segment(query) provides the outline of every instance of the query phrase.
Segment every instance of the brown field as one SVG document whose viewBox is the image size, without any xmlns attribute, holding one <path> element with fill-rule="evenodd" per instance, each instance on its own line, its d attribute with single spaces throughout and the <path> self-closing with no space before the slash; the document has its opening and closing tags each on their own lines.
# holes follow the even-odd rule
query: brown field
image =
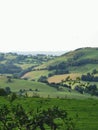
<svg viewBox="0 0 98 130">
<path fill-rule="evenodd" d="M 80 77 L 82 75 L 78 73 L 72 73 L 70 74 L 66 74 L 60 75 L 56 75 L 49 78 L 48 79 L 49 84 L 50 83 L 55 82 L 53 83 L 58 83 L 62 81 L 63 80 L 65 80 L 69 75 L 71 79 L 74 80 L 78 77 Z"/>
</svg>

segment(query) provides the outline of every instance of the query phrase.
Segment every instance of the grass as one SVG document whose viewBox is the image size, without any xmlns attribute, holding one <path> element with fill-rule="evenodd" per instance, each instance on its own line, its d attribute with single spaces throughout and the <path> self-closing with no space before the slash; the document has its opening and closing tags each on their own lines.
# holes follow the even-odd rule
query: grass
<svg viewBox="0 0 98 130">
<path fill-rule="evenodd" d="M 23 80 L 21 79 L 22 80 L 18 79 L 12 79 L 12 82 L 9 82 L 8 84 L 7 79 L 6 77 L 2 77 L 1 79 L 0 77 L 0 87 L 4 88 L 9 86 L 11 89 L 11 90 L 16 92 L 20 90 L 21 89 L 28 89 L 26 90 L 30 89 L 34 89 L 32 90 L 37 89 L 39 89 L 41 91 L 47 91 L 48 90 L 50 92 L 55 90 L 55 89 L 43 83 L 38 82 L 34 81 Z"/>
<path fill-rule="evenodd" d="M 76 66 L 70 67 L 69 66 L 70 73 L 78 73 L 82 74 L 90 72 L 92 72 L 92 70 L 97 69 L 97 64 L 85 64 L 87 65 L 78 66 L 74 67 Z"/>
<path fill-rule="evenodd" d="M 49 75 L 47 74 L 51 72 L 47 70 L 35 70 L 37 71 L 32 71 L 25 74 L 22 78 L 26 78 L 25 77 L 29 79 L 31 79 L 38 80 L 42 75 L 47 76 Z"/>
<path fill-rule="evenodd" d="M 67 111 L 69 117 L 73 118 L 76 127 L 75 130 L 97 130 L 98 126 L 98 100 L 92 99 L 78 100 L 80 99 L 68 99 L 60 98 L 62 99 L 52 98 L 54 99 L 50 98 L 26 98 L 20 97 L 22 98 L 17 98 L 13 103 L 14 105 L 19 104 L 21 104 L 24 108 L 27 111 L 31 111 L 31 110 L 35 111 L 35 114 L 38 107 L 39 108 L 43 109 L 52 108 L 54 106 L 58 106 L 58 107 Z M 5 104 L 9 104 L 9 101 L 5 99 L 7 98 L 0 97 L 0 105 Z"/>
<path fill-rule="evenodd" d="M 68 60 L 73 58 L 76 54 L 81 53 L 82 53 L 84 54 L 77 59 L 77 60 L 90 59 L 98 59 L 97 53 L 98 55 L 98 49 L 94 48 L 83 48 L 78 50 L 67 52 L 69 53 L 65 53 L 64 55 L 58 57 L 53 60 L 51 60 L 48 62 L 41 65 L 37 67 L 37 69 L 40 68 L 38 69 L 46 68 L 51 65 L 56 65 L 64 61 L 64 62 Z M 72 72 L 78 73 L 76 72 L 83 73 L 88 72 L 96 68 L 97 68 L 97 64 L 86 64 L 88 65 L 84 65 L 77 67 L 71 67 L 73 66 L 69 67 L 69 70 Z"/>
<path fill-rule="evenodd" d="M 22 69 L 26 69 L 32 66 L 33 66 L 33 65 L 29 63 L 30 64 L 26 63 L 23 63 L 19 64 L 14 64 L 16 65 L 22 68 Z"/>
<path fill-rule="evenodd" d="M 54 65 L 60 63 L 58 62 L 66 61 L 68 59 L 64 57 L 66 56 L 58 56 L 58 57 L 43 64 L 37 67 L 34 68 L 37 69 L 41 69 L 49 67 L 48 66 L 53 64 Z"/>
<path fill-rule="evenodd" d="M 71 93 L 68 88 L 64 88 L 60 91 L 59 91 L 55 88 L 48 85 L 44 83 L 33 81 L 28 80 L 16 79 L 12 79 L 12 82 L 7 82 L 7 78 L 4 76 L 0 76 L 0 86 L 1 88 L 10 87 L 11 91 L 14 92 L 19 92 L 20 89 L 25 90 L 25 91 L 28 95 L 29 96 L 34 96 L 36 93 L 39 97 L 43 97 L 58 98 L 56 97 L 61 98 L 66 98 L 64 97 L 68 98 L 81 99 L 94 98 L 94 99 L 98 97 L 94 97 L 93 95 L 93 97 L 87 94 L 81 94 L 73 90 L 71 90 Z M 31 89 L 32 91 L 29 90 Z"/>
</svg>

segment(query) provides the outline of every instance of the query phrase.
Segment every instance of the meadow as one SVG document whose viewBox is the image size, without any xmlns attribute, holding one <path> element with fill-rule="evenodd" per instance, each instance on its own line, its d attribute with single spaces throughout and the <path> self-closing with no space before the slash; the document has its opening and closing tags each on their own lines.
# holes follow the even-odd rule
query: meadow
<svg viewBox="0 0 98 130">
<path fill-rule="evenodd" d="M 8 87 L 10 88 L 12 92 L 20 93 L 20 91 L 24 92 L 21 94 L 25 95 L 26 94 L 31 97 L 33 96 L 34 98 L 34 96 L 46 98 L 48 97 L 53 98 L 68 98 L 72 99 L 70 98 L 79 99 L 85 99 L 90 98 L 97 99 L 97 97 L 95 96 L 91 96 L 91 95 L 86 93 L 82 94 L 81 94 L 78 92 L 74 90 L 71 90 L 71 93 L 68 88 L 64 87 L 62 88 L 62 86 L 60 87 L 63 89 L 59 90 L 55 87 L 53 87 L 47 84 L 40 82 L 29 80 L 20 79 L 16 79 L 12 78 L 10 83 L 9 81 L 8 83 L 8 78 L 5 76 L 0 76 L 0 88 L 4 88 L 4 90 L 7 86 Z"/>
</svg>

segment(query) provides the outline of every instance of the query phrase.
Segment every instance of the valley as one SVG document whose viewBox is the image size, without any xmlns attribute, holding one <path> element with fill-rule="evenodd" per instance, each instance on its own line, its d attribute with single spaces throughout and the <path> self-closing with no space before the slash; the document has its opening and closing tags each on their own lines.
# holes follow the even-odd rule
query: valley
<svg viewBox="0 0 98 130">
<path fill-rule="evenodd" d="M 0 129 L 11 130 L 51 130 L 64 130 L 62 129 L 69 130 L 93 130 L 97 128 L 98 112 L 97 113 L 98 105 L 98 48 L 92 48 L 88 47 L 86 48 L 80 48 L 73 51 L 66 52 L 63 54 L 58 56 L 56 55 L 52 55 L 40 54 L 34 55 L 28 54 L 26 55 L 14 53 L 0 53 L 0 118 Z M 12 115 L 14 120 L 11 119 Z M 3 117 L 4 114 L 4 119 Z M 48 124 L 47 122 L 48 119 Z"/>
</svg>

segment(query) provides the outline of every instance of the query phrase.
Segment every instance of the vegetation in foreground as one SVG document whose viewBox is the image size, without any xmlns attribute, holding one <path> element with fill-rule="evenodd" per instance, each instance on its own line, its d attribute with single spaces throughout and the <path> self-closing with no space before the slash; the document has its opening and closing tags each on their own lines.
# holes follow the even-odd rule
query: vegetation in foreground
<svg viewBox="0 0 98 130">
<path fill-rule="evenodd" d="M 14 95 L 12 97 L 12 95 L 9 97 L 0 97 L 0 129 L 3 130 L 48 130 L 96 130 L 98 126 L 98 104 L 98 100 L 88 99 L 84 100 L 66 99 L 62 98 L 60 99 L 42 98 L 18 97 Z"/>
</svg>

